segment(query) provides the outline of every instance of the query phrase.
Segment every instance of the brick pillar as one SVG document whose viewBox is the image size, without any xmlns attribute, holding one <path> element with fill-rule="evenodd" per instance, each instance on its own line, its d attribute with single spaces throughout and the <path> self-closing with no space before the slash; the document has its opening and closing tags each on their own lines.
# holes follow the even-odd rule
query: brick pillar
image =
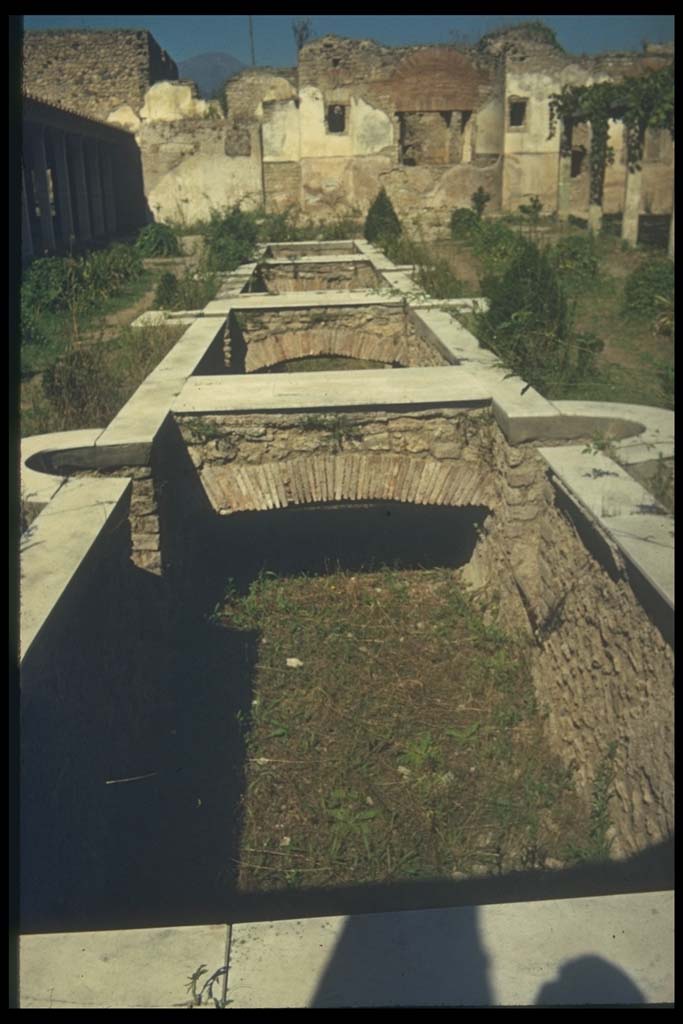
<svg viewBox="0 0 683 1024">
<path fill-rule="evenodd" d="M 74 172 L 74 190 L 77 224 L 77 237 L 80 242 L 88 242 L 92 237 L 92 230 L 88 192 L 88 179 L 86 171 L 83 138 L 79 136 L 68 136 L 67 145 L 72 158 L 72 164 Z"/>
<path fill-rule="evenodd" d="M 103 190 L 103 201 L 106 232 L 111 239 L 116 233 L 116 210 L 113 179 L 111 146 L 105 143 L 99 143 L 99 150 L 101 175 Z"/>
<path fill-rule="evenodd" d="M 24 263 L 34 256 L 34 251 L 26 188 L 24 167 L 22 165 L 22 259 Z"/>
<path fill-rule="evenodd" d="M 102 189 L 98 153 L 98 145 L 96 141 L 91 139 L 84 139 L 84 146 L 86 173 L 88 182 L 88 191 L 91 209 L 91 224 L 94 237 L 99 238 L 104 237 L 105 231 L 104 208 L 102 194 Z"/>
<path fill-rule="evenodd" d="M 66 141 L 64 132 L 52 131 L 51 136 L 55 161 L 55 179 L 54 183 L 58 216 L 58 222 L 61 228 L 62 236 L 61 241 L 66 248 L 70 247 L 71 242 L 75 237 L 74 221 L 71 200 L 70 180 L 66 152 Z"/>
<path fill-rule="evenodd" d="M 30 152 L 29 166 L 33 168 L 35 184 L 35 197 L 39 210 L 39 215 L 41 234 L 41 249 L 45 252 L 55 252 L 55 239 L 49 191 L 45 151 L 44 130 L 41 126 L 31 125 L 27 132 L 26 142 Z"/>
</svg>

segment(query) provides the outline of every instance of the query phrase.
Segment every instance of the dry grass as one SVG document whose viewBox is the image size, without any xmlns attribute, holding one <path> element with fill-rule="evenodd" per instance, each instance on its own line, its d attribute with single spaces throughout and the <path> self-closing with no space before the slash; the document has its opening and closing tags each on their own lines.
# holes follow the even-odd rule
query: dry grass
<svg viewBox="0 0 683 1024">
<path fill-rule="evenodd" d="M 247 740 L 248 766 L 239 872 L 241 891 L 490 874 L 545 865 L 548 858 L 567 859 L 569 848 L 589 849 L 589 818 L 574 794 L 571 781 L 547 752 L 530 683 L 525 644 L 487 625 L 450 570 L 388 571 L 282 579 L 266 575 L 257 580 L 246 597 L 230 596 L 215 614 L 216 621 L 237 629 L 259 629 L 261 638 L 250 720 L 243 722 Z M 302 664 L 287 666 L 292 657 Z"/>
</svg>

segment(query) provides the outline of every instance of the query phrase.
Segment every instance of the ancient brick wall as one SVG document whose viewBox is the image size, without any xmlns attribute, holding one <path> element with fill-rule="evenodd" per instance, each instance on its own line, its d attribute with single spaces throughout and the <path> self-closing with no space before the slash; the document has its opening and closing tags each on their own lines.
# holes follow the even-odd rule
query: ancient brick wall
<svg viewBox="0 0 683 1024">
<path fill-rule="evenodd" d="M 441 479 L 426 469 L 431 464 L 449 468 L 441 495 L 450 487 L 456 499 L 465 494 L 461 471 L 475 484 L 467 499 L 491 508 L 472 559 L 462 573 L 487 610 L 508 629 L 521 630 L 530 637 L 533 684 L 551 746 L 568 768 L 590 816 L 598 773 L 610 762 L 613 776 L 608 805 L 613 856 L 626 857 L 668 837 L 673 831 L 673 653 L 655 615 L 645 610 L 635 581 L 621 561 L 549 481 L 544 464 L 531 445 L 509 446 L 487 413 L 442 409 L 407 413 L 376 412 L 314 416 L 253 415 L 177 417 L 194 465 L 221 491 L 221 481 L 232 466 L 245 466 L 240 485 L 249 488 L 252 472 L 255 493 L 292 485 L 305 495 L 324 485 L 330 459 L 346 459 L 349 489 L 357 500 L 369 496 L 356 490 L 396 473 L 401 460 L 415 463 L 422 489 L 410 490 L 410 473 L 400 477 L 400 485 L 413 501 Z M 362 471 L 362 454 L 377 460 L 372 473 Z M 258 466 L 288 467 L 258 479 Z"/>
<path fill-rule="evenodd" d="M 327 264 L 321 262 L 311 265 L 294 263 L 290 265 L 261 265 L 257 271 L 258 278 L 262 281 L 266 291 L 272 294 L 329 289 L 346 290 L 371 289 L 380 287 L 382 282 L 371 264 L 359 262 L 331 263 Z"/>
<path fill-rule="evenodd" d="M 447 361 L 436 349 L 420 337 L 402 307 L 374 305 L 370 307 L 317 307 L 313 309 L 295 309 L 252 312 L 241 311 L 231 316 L 225 336 L 225 364 L 240 372 L 252 372 L 290 360 L 316 355 L 343 356 L 405 366 L 425 366 L 444 365 Z"/>
<path fill-rule="evenodd" d="M 155 81 L 178 78 L 177 66 L 147 31 L 117 31 L 26 31 L 23 49 L 23 87 L 25 91 L 49 102 L 65 106 L 85 115 L 103 120 L 117 107 L 127 103 L 135 112 L 141 108 L 146 91 Z"/>
</svg>

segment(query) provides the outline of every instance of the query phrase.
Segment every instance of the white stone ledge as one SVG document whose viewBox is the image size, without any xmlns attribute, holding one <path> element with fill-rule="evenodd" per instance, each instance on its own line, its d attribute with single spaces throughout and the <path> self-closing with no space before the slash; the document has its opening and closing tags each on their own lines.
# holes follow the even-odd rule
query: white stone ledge
<svg viewBox="0 0 683 1024">
<path fill-rule="evenodd" d="M 674 458 L 675 430 L 675 417 L 672 411 L 654 407 L 621 403 L 603 403 L 584 401 L 562 401 L 554 401 L 555 406 L 563 415 L 570 416 L 576 421 L 580 418 L 586 420 L 586 436 L 602 432 L 605 440 L 610 441 L 617 455 L 618 461 L 624 465 L 635 465 L 660 457 L 670 459 Z M 615 421 L 621 421 L 632 426 L 631 436 L 625 438 L 613 437 Z"/>
<path fill-rule="evenodd" d="M 172 406 L 172 411 L 185 414 L 239 411 L 289 411 L 305 409 L 366 407 L 380 409 L 386 406 L 394 406 L 459 404 L 485 406 L 489 404 L 490 394 L 473 376 L 457 367 L 430 367 L 383 370 L 331 371 L 311 373 L 212 377 L 195 377 L 189 380 Z"/>
<path fill-rule="evenodd" d="M 228 1007 L 235 1009 L 255 1008 L 529 1006 L 547 1001 L 553 1005 L 630 1003 L 634 997 L 646 1004 L 674 1001 L 673 920 L 673 892 L 660 892 L 375 914 L 233 925 L 228 978 Z"/>
<path fill-rule="evenodd" d="M 146 464 L 149 460 L 153 443 L 168 414 L 171 403 L 181 390 L 185 382 L 197 368 L 213 344 L 217 343 L 225 324 L 214 318 L 202 318 L 195 321 L 171 350 L 140 386 L 95 442 L 100 455 L 99 465 Z"/>
<path fill-rule="evenodd" d="M 226 317 L 230 309 L 248 311 L 273 311 L 281 309 L 301 309 L 326 307 L 351 307 L 385 305 L 400 306 L 404 301 L 401 295 L 380 295 L 374 290 L 338 290 L 324 289 L 304 292 L 293 292 L 276 295 L 265 293 L 241 293 L 233 297 L 213 300 L 204 308 L 205 317 L 221 316 Z"/>
<path fill-rule="evenodd" d="M 212 993 L 222 1003 L 225 997 L 227 953 L 230 928 L 224 924 L 200 926 L 26 935 L 20 937 L 20 1008 L 189 1008 L 193 1003 L 187 989 L 188 978 L 203 964 L 208 968 L 196 987 L 200 992 L 209 978 L 215 977 Z M 215 1007 L 206 990 L 200 1007 Z"/>
<path fill-rule="evenodd" d="M 342 265 L 346 264 L 354 266 L 371 264 L 370 257 L 355 253 L 343 254 L 322 254 L 315 255 L 303 255 L 288 257 L 267 257 L 261 261 L 261 266 L 285 267 L 295 265 L 299 266 L 314 267 L 319 264 Z"/>
<path fill-rule="evenodd" d="M 587 453 L 584 445 L 538 448 L 554 476 L 575 504 L 588 518 L 592 519 L 673 610 L 674 606 L 674 517 L 657 513 L 658 507 L 654 498 L 645 488 L 630 477 L 626 470 L 605 455 Z"/>
<path fill-rule="evenodd" d="M 96 440 L 102 432 L 102 428 L 35 435 L 21 439 L 21 496 L 23 500 L 36 505 L 46 505 L 57 493 L 67 479 L 67 475 L 62 475 L 48 467 L 50 458 L 56 452 L 64 453 L 69 452 L 76 462 L 82 461 L 82 456 L 91 453 Z"/>
<path fill-rule="evenodd" d="M 61 600 L 67 588 L 83 566 L 86 559 L 96 546 L 104 530 L 122 521 L 127 512 L 131 480 L 122 478 L 77 478 L 65 482 L 21 538 L 21 578 L 20 659 L 24 659 L 35 639 Z"/>
<path fill-rule="evenodd" d="M 532 1006 L 545 997 L 553 1006 L 588 1005 L 670 1004 L 674 999 L 674 893 L 668 891 L 356 915 L 201 926 L 20 936 L 20 1008 L 176 1008 L 188 1007 L 187 978 L 203 963 L 208 970 L 199 983 L 214 976 L 214 997 L 232 1009 L 380 1006 Z M 205 996 L 201 1005 L 214 1006 Z"/>
</svg>

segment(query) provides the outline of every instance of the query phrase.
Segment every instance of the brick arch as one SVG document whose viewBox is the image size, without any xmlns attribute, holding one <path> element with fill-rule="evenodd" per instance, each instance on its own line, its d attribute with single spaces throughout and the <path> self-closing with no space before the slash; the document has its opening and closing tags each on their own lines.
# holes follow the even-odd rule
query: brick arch
<svg viewBox="0 0 683 1024">
<path fill-rule="evenodd" d="M 307 456 L 255 465 L 245 463 L 205 466 L 201 471 L 202 483 L 215 510 L 222 514 L 249 511 L 257 511 L 303 505 L 363 501 L 392 501 L 429 506 L 491 506 L 494 500 L 490 480 L 490 473 L 469 463 L 393 454 L 341 453 Z"/>
<path fill-rule="evenodd" d="M 479 70 L 467 56 L 449 47 L 434 47 L 409 54 L 401 61 L 392 76 L 391 83 L 396 111 L 425 111 L 476 110 L 479 105 L 479 87 L 488 81 L 487 76 Z"/>
<path fill-rule="evenodd" d="M 401 367 L 442 365 L 446 360 L 421 338 L 394 335 L 383 337 L 370 335 L 331 324 L 322 330 L 308 329 L 269 337 L 261 341 L 247 343 L 244 368 L 246 373 L 261 371 L 285 362 L 316 356 L 343 357 L 374 361 Z"/>
</svg>

